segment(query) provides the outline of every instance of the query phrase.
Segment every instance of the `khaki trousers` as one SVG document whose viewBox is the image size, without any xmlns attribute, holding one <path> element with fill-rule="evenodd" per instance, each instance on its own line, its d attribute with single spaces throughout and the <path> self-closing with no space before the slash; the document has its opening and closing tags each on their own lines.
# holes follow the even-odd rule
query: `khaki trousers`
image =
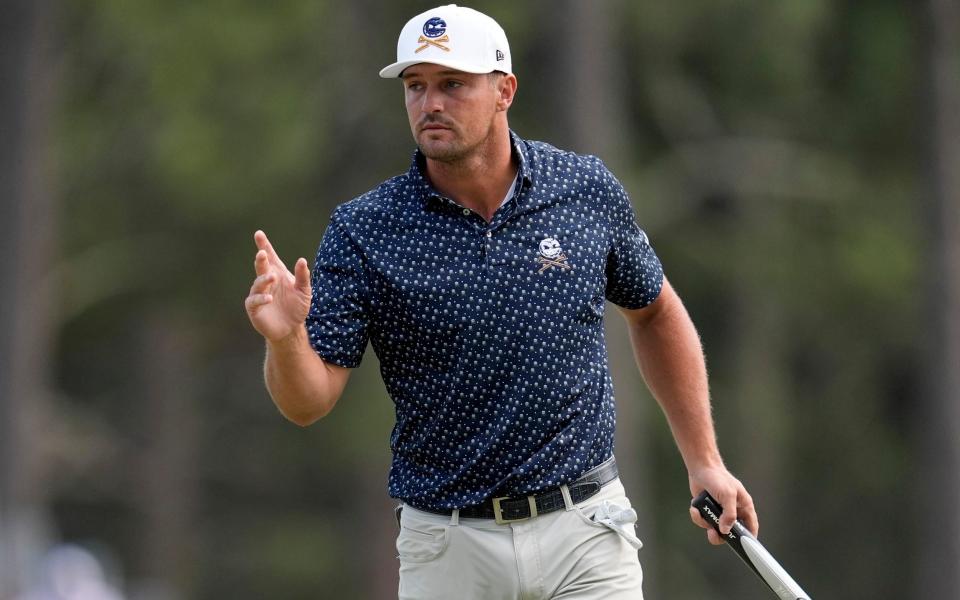
<svg viewBox="0 0 960 600">
<path fill-rule="evenodd" d="M 515 523 L 499 524 L 492 520 L 460 518 L 456 510 L 452 516 L 431 514 L 403 505 L 400 518 L 401 529 L 396 542 L 400 563 L 399 599 L 408 600 L 642 600 L 642 573 L 637 553 L 640 543 L 634 532 L 635 515 L 618 478 L 604 486 L 599 493 L 578 505 L 572 505 L 567 493 L 566 510 L 560 510 Z"/>
</svg>

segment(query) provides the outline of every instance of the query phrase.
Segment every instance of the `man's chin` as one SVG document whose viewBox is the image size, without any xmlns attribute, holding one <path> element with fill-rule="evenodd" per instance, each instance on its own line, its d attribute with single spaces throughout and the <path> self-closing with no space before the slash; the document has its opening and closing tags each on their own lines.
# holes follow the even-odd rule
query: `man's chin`
<svg viewBox="0 0 960 600">
<path fill-rule="evenodd" d="M 463 153 L 462 148 L 453 143 L 431 139 L 422 139 L 418 145 L 420 150 L 423 155 L 430 159 L 443 162 L 449 162 L 454 161 L 462 157 Z"/>
</svg>

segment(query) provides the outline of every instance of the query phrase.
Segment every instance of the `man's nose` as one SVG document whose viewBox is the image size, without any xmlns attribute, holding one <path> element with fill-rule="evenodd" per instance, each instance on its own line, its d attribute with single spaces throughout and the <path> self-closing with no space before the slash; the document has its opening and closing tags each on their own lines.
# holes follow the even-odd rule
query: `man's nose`
<svg viewBox="0 0 960 600">
<path fill-rule="evenodd" d="M 429 113 L 443 111 L 443 99 L 439 89 L 429 85 L 424 93 L 421 111 Z"/>
</svg>

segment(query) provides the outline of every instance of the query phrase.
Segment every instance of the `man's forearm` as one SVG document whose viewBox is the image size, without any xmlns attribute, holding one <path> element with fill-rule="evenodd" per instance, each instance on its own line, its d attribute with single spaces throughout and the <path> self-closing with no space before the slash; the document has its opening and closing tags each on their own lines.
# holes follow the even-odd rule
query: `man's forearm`
<svg viewBox="0 0 960 600">
<path fill-rule="evenodd" d="M 305 328 L 301 328 L 293 334 L 277 342 L 268 341 L 264 369 L 266 386 L 280 412 L 291 421 L 302 426 L 308 425 L 325 416 L 332 409 L 343 390 L 348 369 L 325 363 L 310 346 Z"/>
<path fill-rule="evenodd" d="M 636 318 L 627 318 L 633 350 L 642 376 L 665 414 L 688 471 L 723 464 L 717 446 L 710 405 L 708 382 L 704 356 L 697 332 L 680 299 L 666 282 L 657 302 L 664 302 L 662 306 L 641 309 L 636 315 L 643 315 L 642 310 L 653 310 L 652 314 Z"/>
</svg>

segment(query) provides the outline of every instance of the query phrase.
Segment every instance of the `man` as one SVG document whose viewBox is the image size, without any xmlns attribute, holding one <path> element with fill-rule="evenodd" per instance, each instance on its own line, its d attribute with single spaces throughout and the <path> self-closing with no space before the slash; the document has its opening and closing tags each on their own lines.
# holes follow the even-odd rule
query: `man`
<svg viewBox="0 0 960 600">
<path fill-rule="evenodd" d="M 471 9 L 449 5 L 411 18 L 399 36 L 397 62 L 380 71 L 383 78 L 401 78 L 410 126 L 418 148 L 409 171 L 336 208 L 323 238 L 312 274 L 302 257 L 289 272 L 262 231 L 256 232 L 255 280 L 245 303 L 252 324 L 267 340 L 265 383 L 282 414 L 303 426 L 325 416 L 334 406 L 369 339 L 379 358 L 385 385 L 397 408 L 389 493 L 400 501 L 400 598 L 641 598 L 641 576 L 634 527 L 636 515 L 623 491 L 612 456 L 614 403 L 603 335 L 605 299 L 617 305 L 625 317 L 640 370 L 667 417 L 686 466 L 693 496 L 706 488 L 725 508 L 720 529 L 728 532 L 736 515 L 755 533 L 759 527 L 749 494 L 724 466 L 715 442 L 704 362 L 698 336 L 678 296 L 670 286 L 622 187 L 599 160 L 518 138 L 508 127 L 507 112 L 518 89 L 506 36 L 496 21 Z M 690 515 L 716 545 L 721 538 L 692 511 Z"/>
</svg>

